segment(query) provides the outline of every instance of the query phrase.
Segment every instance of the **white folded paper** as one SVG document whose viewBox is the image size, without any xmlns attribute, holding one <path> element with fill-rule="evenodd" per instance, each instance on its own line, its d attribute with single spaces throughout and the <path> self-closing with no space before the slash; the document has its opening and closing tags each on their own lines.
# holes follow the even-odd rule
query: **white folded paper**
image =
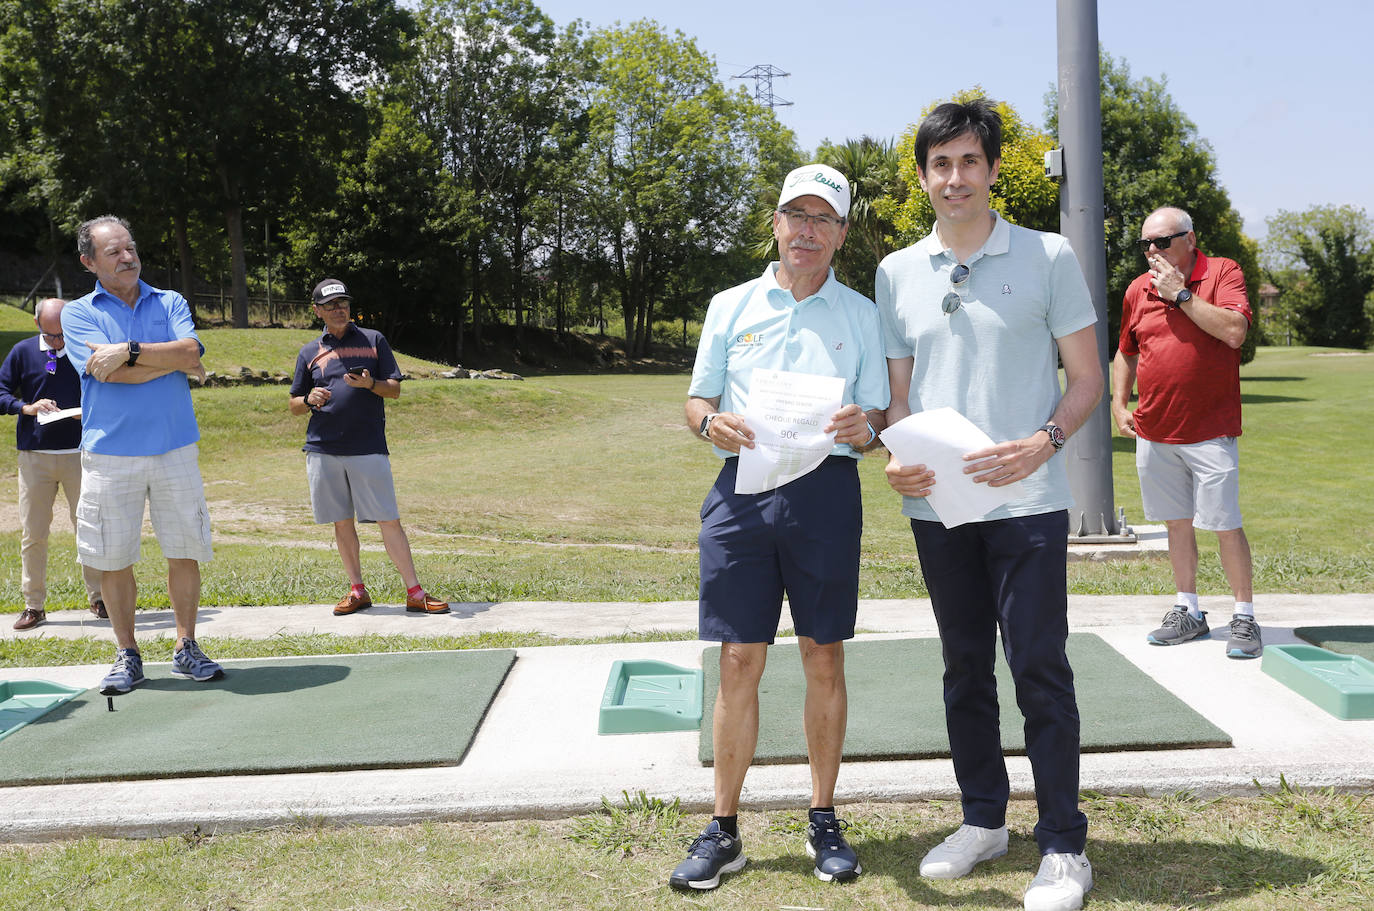
<svg viewBox="0 0 1374 911">
<path fill-rule="evenodd" d="M 41 425 L 45 425 L 54 421 L 67 418 L 80 417 L 81 413 L 81 409 L 79 406 L 51 412 L 42 412 L 36 415 L 37 422 Z"/>
<path fill-rule="evenodd" d="M 911 415 L 884 430 L 880 435 L 885 445 L 902 465 L 923 464 L 935 472 L 935 482 L 926 498 L 946 528 L 952 528 L 981 518 L 1000 506 L 1021 496 L 1023 491 L 1020 482 L 993 488 L 984 483 L 975 483 L 963 470 L 969 463 L 962 459 L 964 455 L 993 445 L 991 438 L 960 413 L 950 408 L 937 408 Z"/>
<path fill-rule="evenodd" d="M 742 447 L 739 454 L 735 492 L 739 494 L 754 494 L 777 488 L 814 470 L 833 450 L 835 433 L 822 431 L 842 405 L 845 382 L 843 378 L 755 368 L 751 374 L 748 405 L 743 413 L 746 423 L 755 435 L 753 448 Z"/>
</svg>

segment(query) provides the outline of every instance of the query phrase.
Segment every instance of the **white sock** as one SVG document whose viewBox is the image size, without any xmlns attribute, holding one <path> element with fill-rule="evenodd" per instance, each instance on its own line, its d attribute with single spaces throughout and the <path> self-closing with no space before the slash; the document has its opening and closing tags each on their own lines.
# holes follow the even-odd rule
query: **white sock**
<svg viewBox="0 0 1374 911">
<path fill-rule="evenodd" d="M 1177 592 L 1175 604 L 1178 605 L 1186 606 L 1191 616 L 1195 618 L 1201 618 L 1202 614 L 1199 607 L 1198 597 L 1196 593 L 1186 592 Z"/>
<path fill-rule="evenodd" d="M 1236 602 L 1234 608 L 1234 616 L 1245 616 L 1253 620 L 1254 616 L 1253 602 Z"/>
</svg>

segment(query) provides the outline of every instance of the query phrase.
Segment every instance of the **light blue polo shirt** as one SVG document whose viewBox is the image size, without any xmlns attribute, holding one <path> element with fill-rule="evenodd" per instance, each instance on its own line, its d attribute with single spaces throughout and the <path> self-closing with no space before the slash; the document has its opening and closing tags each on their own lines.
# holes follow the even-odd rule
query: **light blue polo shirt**
<svg viewBox="0 0 1374 911">
<path fill-rule="evenodd" d="M 200 344 L 186 300 L 177 292 L 160 290 L 139 281 L 139 299 L 132 309 L 97 283 L 93 292 L 66 305 L 60 317 L 70 359 L 82 381 L 82 450 L 110 455 L 127 456 L 158 455 L 199 441 L 199 436 L 186 373 L 177 371 L 143 383 L 99 382 L 84 371 L 92 350 L 86 344 L 122 343 L 133 339 L 142 344 L 193 338 Z"/>
<path fill-rule="evenodd" d="M 965 262 L 971 271 L 960 310 L 947 315 L 940 304 L 951 288 L 949 275 L 958 260 L 933 232 L 921 241 L 887 256 L 879 265 L 875 280 L 875 294 L 883 328 L 887 358 L 915 358 L 908 402 L 912 413 L 943 407 L 955 408 L 996 442 L 1029 437 L 1052 416 L 1061 396 L 1055 340 L 1096 323 L 1096 314 L 1076 256 L 1064 236 L 1018 227 L 998 216 L 987 242 Z M 989 513 L 987 519 L 1040 514 L 1073 505 L 1063 455 L 1054 457 L 1023 482 L 1024 496 Z M 938 517 L 924 498 L 904 497 L 903 515 L 932 522 Z"/>
<path fill-rule="evenodd" d="M 740 413 L 746 409 L 752 371 L 756 368 L 797 372 L 845 379 L 844 404 L 857 403 L 865 411 L 886 409 L 889 402 L 887 371 L 877 310 L 872 301 L 837 281 L 832 270 L 818 292 L 800 301 L 776 283 L 777 261 L 766 267 L 761 277 L 714 295 L 705 318 L 688 395 L 720 399 L 719 410 Z M 847 444 L 835 444 L 831 454 L 862 458 Z M 713 447 L 720 458 L 732 457 L 736 454 Z"/>
</svg>

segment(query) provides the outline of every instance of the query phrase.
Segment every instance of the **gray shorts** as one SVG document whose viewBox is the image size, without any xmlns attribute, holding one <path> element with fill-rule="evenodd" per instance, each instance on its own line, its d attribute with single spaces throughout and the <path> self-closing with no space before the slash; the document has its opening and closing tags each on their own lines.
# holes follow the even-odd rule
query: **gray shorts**
<svg viewBox="0 0 1374 911">
<path fill-rule="evenodd" d="M 1239 465 L 1237 437 L 1220 437 L 1194 444 L 1164 444 L 1137 438 L 1136 464 L 1141 488 L 1143 509 L 1147 519 L 1157 521 L 1191 519 L 1195 528 L 1212 531 L 1228 531 L 1243 527 L 1239 501 Z"/>
<path fill-rule="evenodd" d="M 393 521 L 400 518 L 388 456 L 384 454 L 344 456 L 307 452 L 307 474 L 315 523 L 323 524 L 356 519 L 363 522 Z"/>
</svg>

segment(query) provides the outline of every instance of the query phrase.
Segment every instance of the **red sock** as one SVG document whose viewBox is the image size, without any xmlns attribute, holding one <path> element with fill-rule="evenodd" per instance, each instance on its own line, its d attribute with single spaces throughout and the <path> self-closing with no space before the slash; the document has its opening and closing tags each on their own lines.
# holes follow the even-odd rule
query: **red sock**
<svg viewBox="0 0 1374 911">
<path fill-rule="evenodd" d="M 366 596 L 367 594 L 365 583 L 358 583 L 356 584 L 351 584 L 351 588 L 350 590 L 351 594 L 361 598 Z"/>
<path fill-rule="evenodd" d="M 412 599 L 417 598 L 424 594 L 424 588 L 418 584 L 407 589 L 407 596 Z"/>
</svg>

